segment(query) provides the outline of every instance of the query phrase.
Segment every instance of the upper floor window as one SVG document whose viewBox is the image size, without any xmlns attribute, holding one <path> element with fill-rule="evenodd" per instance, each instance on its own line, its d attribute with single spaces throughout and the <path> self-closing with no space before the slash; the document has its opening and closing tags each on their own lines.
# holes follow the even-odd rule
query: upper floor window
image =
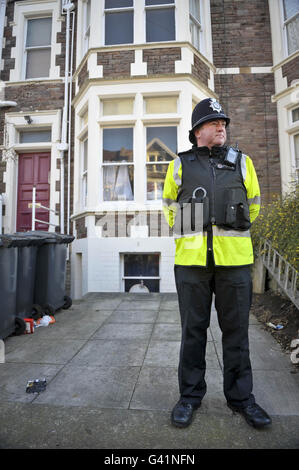
<svg viewBox="0 0 299 470">
<path fill-rule="evenodd" d="M 298 121 L 299 121 L 299 107 L 295 108 L 292 111 L 292 122 L 294 123 Z"/>
<path fill-rule="evenodd" d="M 170 41 L 175 40 L 175 9 L 174 0 L 145 0 L 146 18 L 146 42 L 155 42 Z"/>
<path fill-rule="evenodd" d="M 105 45 L 126 44 L 133 43 L 133 24 L 134 18 L 133 0 L 105 0 Z"/>
<path fill-rule="evenodd" d="M 299 49 L 299 0 L 283 0 L 284 27 L 286 37 L 287 51 L 288 55 L 293 53 Z"/>
<path fill-rule="evenodd" d="M 83 37 L 83 53 L 84 55 L 87 51 L 89 47 L 90 33 L 90 12 L 91 0 L 87 0 L 84 4 L 84 18 Z"/>
<path fill-rule="evenodd" d="M 40 78 L 49 77 L 51 61 L 51 43 L 52 21 L 52 17 L 46 17 L 42 18 L 27 19 L 27 24 L 25 46 L 25 79 L 34 78 Z"/>
<path fill-rule="evenodd" d="M 202 30 L 200 14 L 200 0 L 189 0 L 189 24 L 191 37 L 191 41 L 195 48 L 199 50 L 200 48 L 200 34 Z"/>
</svg>

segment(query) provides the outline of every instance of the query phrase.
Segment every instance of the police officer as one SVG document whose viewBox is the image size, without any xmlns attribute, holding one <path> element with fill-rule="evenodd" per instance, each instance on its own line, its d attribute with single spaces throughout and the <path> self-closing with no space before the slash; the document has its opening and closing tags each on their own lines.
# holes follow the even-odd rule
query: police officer
<svg viewBox="0 0 299 470">
<path fill-rule="evenodd" d="M 253 262 L 253 251 L 249 228 L 260 211 L 260 190 L 255 170 L 251 158 L 237 149 L 226 147 L 226 129 L 230 120 L 216 99 L 208 98 L 198 103 L 192 112 L 192 128 L 189 134 L 189 139 L 193 145 L 192 149 L 181 153 L 169 165 L 164 185 L 163 200 L 163 210 L 169 225 L 175 228 L 177 219 L 182 220 L 187 207 L 192 219 L 197 214 L 199 220 L 192 220 L 189 232 L 185 233 L 180 222 L 180 230 L 176 229 L 175 278 L 181 318 L 182 334 L 178 373 L 180 399 L 172 411 L 172 424 L 183 428 L 190 424 L 195 410 L 199 407 L 206 392 L 205 371 L 206 367 L 205 356 L 212 298 L 215 294 L 215 305 L 222 336 L 224 374 L 223 385 L 227 404 L 233 411 L 240 412 L 249 424 L 255 427 L 262 427 L 271 423 L 271 417 L 256 403 L 252 390 L 252 372 L 249 354 L 248 331 L 249 311 L 251 306 L 252 288 L 250 266 Z M 201 211 L 192 210 L 201 206 Z"/>
</svg>

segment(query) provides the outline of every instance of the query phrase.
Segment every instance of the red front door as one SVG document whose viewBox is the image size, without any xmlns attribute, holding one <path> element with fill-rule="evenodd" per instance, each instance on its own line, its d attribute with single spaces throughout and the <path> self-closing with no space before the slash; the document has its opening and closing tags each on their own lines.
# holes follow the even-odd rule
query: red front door
<svg viewBox="0 0 299 470">
<path fill-rule="evenodd" d="M 36 186 L 36 201 L 49 208 L 50 194 L 49 176 L 50 168 L 50 153 L 46 152 L 36 152 L 38 153 L 19 154 L 18 186 L 17 217 L 17 231 L 24 231 L 31 230 L 32 224 L 32 208 L 28 208 L 28 204 L 32 202 L 32 194 L 33 186 Z M 36 208 L 36 218 L 42 220 L 49 222 L 49 211 L 41 208 Z M 35 227 L 36 230 L 48 230 L 49 225 L 38 222 L 36 222 Z"/>
</svg>

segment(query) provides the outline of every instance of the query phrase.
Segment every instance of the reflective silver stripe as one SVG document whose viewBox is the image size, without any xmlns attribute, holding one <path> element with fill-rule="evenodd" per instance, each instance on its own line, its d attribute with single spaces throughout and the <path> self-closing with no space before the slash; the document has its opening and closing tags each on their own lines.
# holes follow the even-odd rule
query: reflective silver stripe
<svg viewBox="0 0 299 470">
<path fill-rule="evenodd" d="M 250 231 L 248 230 L 244 231 L 234 230 L 226 230 L 213 225 L 212 228 L 213 232 L 213 236 L 232 237 L 250 237 Z"/>
<path fill-rule="evenodd" d="M 167 206 L 168 207 L 172 205 L 176 206 L 177 204 L 177 202 L 176 201 L 169 198 L 163 198 L 162 202 L 163 206 Z"/>
<path fill-rule="evenodd" d="M 246 158 L 247 158 L 245 154 L 242 154 L 241 160 L 240 164 L 241 162 L 241 170 L 243 178 L 243 181 L 245 181 L 246 177 Z"/>
<path fill-rule="evenodd" d="M 261 197 L 259 196 L 255 196 L 254 198 L 250 198 L 248 199 L 248 203 L 249 205 L 254 204 L 259 204 L 260 206 L 261 202 Z"/>
<path fill-rule="evenodd" d="M 184 235 L 175 234 L 173 235 L 175 239 L 183 239 L 188 240 L 188 238 L 192 238 L 196 236 L 200 236 L 204 238 L 207 238 L 207 232 L 205 231 L 201 232 L 197 232 L 193 234 L 187 234 L 189 235 L 183 234 Z"/>
<path fill-rule="evenodd" d="M 178 173 L 181 163 L 181 161 L 179 157 L 176 157 L 174 161 L 173 176 L 175 183 L 179 186 L 181 186 L 182 182 L 180 177 L 179 177 Z"/>
</svg>

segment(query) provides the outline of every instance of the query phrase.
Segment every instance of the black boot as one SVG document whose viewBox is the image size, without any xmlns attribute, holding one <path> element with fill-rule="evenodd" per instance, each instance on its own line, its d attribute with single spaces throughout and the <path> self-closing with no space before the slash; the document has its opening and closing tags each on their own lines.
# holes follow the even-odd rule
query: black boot
<svg viewBox="0 0 299 470">
<path fill-rule="evenodd" d="M 194 404 L 187 401 L 181 400 L 179 400 L 179 401 L 172 410 L 171 419 L 173 425 L 179 427 L 185 427 L 189 426 L 192 420 L 193 414 L 196 409 L 199 408 L 200 404 Z"/>
<path fill-rule="evenodd" d="M 234 411 L 239 413 L 243 415 L 245 418 L 248 424 L 254 427 L 259 428 L 263 427 L 267 425 L 270 425 L 272 421 L 270 417 L 268 415 L 258 404 L 254 403 L 244 408 L 238 408 L 228 404 L 228 407 Z"/>
</svg>

